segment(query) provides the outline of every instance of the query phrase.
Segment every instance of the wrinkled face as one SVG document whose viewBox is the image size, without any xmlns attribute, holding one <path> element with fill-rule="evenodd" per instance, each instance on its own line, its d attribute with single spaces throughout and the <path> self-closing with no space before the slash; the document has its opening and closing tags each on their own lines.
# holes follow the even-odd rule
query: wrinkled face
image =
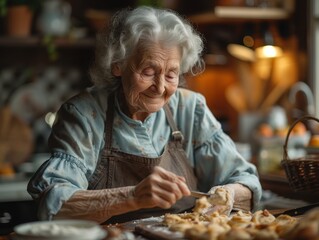
<svg viewBox="0 0 319 240">
<path fill-rule="evenodd" d="M 178 47 L 164 47 L 158 44 L 141 45 L 137 49 L 124 68 L 113 71 L 114 75 L 121 76 L 125 103 L 125 113 L 130 117 L 134 119 L 144 120 L 151 113 L 159 111 L 168 101 L 169 99 L 176 90 L 179 82 L 179 76 L 181 55 Z"/>
</svg>

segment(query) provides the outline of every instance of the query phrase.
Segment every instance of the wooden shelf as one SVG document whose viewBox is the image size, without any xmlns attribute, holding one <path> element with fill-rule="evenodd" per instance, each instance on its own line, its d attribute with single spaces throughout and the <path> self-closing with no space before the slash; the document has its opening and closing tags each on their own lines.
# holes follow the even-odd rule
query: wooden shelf
<svg viewBox="0 0 319 240">
<path fill-rule="evenodd" d="M 37 36 L 24 37 L 22 38 L 17 37 L 1 36 L 0 39 L 0 47 L 36 47 L 43 46 L 42 40 L 43 40 L 41 37 Z M 57 38 L 53 40 L 55 41 L 54 42 L 57 47 L 76 48 L 90 48 L 94 47 L 94 42 L 95 42 L 94 38 L 73 39 L 69 38 Z"/>
<path fill-rule="evenodd" d="M 199 24 L 203 24 L 224 23 L 237 21 L 241 22 L 254 20 L 258 21 L 263 20 L 287 20 L 290 16 L 290 12 L 284 9 L 278 8 L 264 8 L 242 7 L 223 7 L 217 6 L 211 11 L 189 16 L 189 20 L 194 23 Z"/>
</svg>

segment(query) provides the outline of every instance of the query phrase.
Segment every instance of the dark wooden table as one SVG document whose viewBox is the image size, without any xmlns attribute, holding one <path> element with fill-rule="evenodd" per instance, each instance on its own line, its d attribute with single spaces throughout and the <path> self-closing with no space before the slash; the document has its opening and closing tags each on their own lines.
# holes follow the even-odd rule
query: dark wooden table
<svg viewBox="0 0 319 240">
<path fill-rule="evenodd" d="M 164 240 L 173 239 L 171 238 L 172 236 L 171 235 L 163 234 L 159 233 L 159 237 L 158 238 L 154 238 L 154 236 L 150 237 L 146 237 L 148 236 L 148 232 L 144 232 L 142 231 L 146 228 L 142 227 L 139 228 L 139 226 L 158 225 L 160 224 L 159 218 L 149 218 L 147 219 L 135 220 L 128 222 L 120 224 L 110 225 L 102 225 L 103 229 L 107 230 L 110 228 L 115 227 L 119 228 L 124 231 L 129 231 L 133 233 L 134 233 L 135 239 L 138 240 L 146 240 L 157 239 Z M 14 240 L 14 237 L 15 233 L 12 233 L 6 236 L 0 236 L 0 240 Z M 272 209 L 274 210 L 269 210 L 272 214 L 276 214 L 281 213 L 288 209 Z M 135 231 L 136 227 L 137 227 L 139 231 Z M 142 235 L 140 234 L 143 233 Z"/>
</svg>

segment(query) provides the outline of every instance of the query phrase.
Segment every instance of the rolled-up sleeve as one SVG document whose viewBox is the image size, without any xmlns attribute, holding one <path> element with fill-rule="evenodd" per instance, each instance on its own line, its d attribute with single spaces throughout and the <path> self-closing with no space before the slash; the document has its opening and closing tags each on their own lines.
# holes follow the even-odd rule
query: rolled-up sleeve
<svg viewBox="0 0 319 240">
<path fill-rule="evenodd" d="M 38 206 L 38 215 L 41 220 L 51 219 L 53 215 L 57 214 L 64 202 L 68 200 L 78 189 L 87 189 L 87 180 L 85 175 L 86 169 L 84 165 L 71 155 L 59 152 L 60 153 L 54 153 L 49 160 L 44 163 L 30 181 L 28 185 L 28 190 L 32 197 L 37 200 Z"/>
<path fill-rule="evenodd" d="M 94 171 L 98 160 L 98 157 L 102 143 L 98 137 L 104 137 L 100 132 L 104 130 L 102 117 L 97 117 L 96 108 L 91 106 L 81 105 L 81 99 L 78 101 L 77 107 L 70 103 L 63 105 L 58 112 L 56 120 L 49 139 L 49 146 L 52 152 L 51 156 L 38 170 L 29 181 L 28 188 L 28 193 L 38 202 L 38 215 L 41 220 L 51 219 L 53 215 L 57 214 L 64 202 L 68 200 L 76 191 L 88 188 L 88 180 Z M 77 108 L 81 106 L 81 111 Z"/>
<path fill-rule="evenodd" d="M 195 150 L 196 167 L 197 176 L 204 176 L 199 179 L 199 188 L 202 190 L 207 192 L 212 186 L 229 184 L 232 183 L 239 183 L 247 187 L 252 191 L 253 195 L 254 206 L 257 207 L 261 197 L 261 187 L 256 168 L 254 165 L 246 161 L 238 152 L 233 142 L 219 129 L 212 137 Z"/>
</svg>

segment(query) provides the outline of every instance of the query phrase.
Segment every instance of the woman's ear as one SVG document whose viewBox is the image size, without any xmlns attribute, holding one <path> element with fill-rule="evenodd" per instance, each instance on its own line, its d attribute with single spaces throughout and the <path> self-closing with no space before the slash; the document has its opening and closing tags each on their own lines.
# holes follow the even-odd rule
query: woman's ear
<svg viewBox="0 0 319 240">
<path fill-rule="evenodd" d="M 114 65 L 113 63 L 112 70 L 112 74 L 117 77 L 120 77 L 122 75 L 120 66 L 118 65 L 120 64 L 115 63 Z"/>
</svg>

